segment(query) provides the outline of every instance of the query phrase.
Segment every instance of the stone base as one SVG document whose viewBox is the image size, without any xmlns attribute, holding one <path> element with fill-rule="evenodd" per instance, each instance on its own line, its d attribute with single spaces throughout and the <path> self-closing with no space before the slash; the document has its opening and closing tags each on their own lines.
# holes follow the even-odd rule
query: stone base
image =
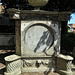
<svg viewBox="0 0 75 75">
<path fill-rule="evenodd" d="M 56 72 L 60 73 L 62 75 L 73 75 L 73 72 L 72 71 L 68 71 L 60 70 Z"/>
<path fill-rule="evenodd" d="M 32 68 L 24 68 L 22 69 L 22 73 L 29 72 L 39 72 L 37 73 L 42 72 L 48 72 L 49 70 L 49 68 L 45 67 L 38 68 L 34 68 L 30 67 Z M 50 71 L 51 71 L 51 70 L 50 69 Z"/>
<path fill-rule="evenodd" d="M 51 72 L 47 74 L 43 73 L 38 73 L 40 72 L 36 73 L 38 72 L 25 72 L 27 73 L 23 73 L 19 75 L 60 75 L 60 74 L 52 72 Z"/>
<path fill-rule="evenodd" d="M 8 73 L 9 72 L 5 72 L 4 75 L 17 75 L 21 74 L 21 69 L 20 68 L 16 70 Z"/>
</svg>

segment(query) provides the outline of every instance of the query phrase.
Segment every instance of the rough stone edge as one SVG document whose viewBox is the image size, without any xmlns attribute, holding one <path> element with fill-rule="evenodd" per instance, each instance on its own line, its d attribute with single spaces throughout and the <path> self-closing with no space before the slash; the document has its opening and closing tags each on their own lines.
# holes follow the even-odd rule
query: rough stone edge
<svg viewBox="0 0 75 75">
<path fill-rule="evenodd" d="M 40 68 L 36 69 L 38 68 L 34 68 L 30 67 L 32 68 L 22 68 L 22 73 L 29 72 L 40 72 L 38 73 L 46 72 L 47 71 L 48 73 L 49 69 L 50 68 L 44 67 Z"/>
<path fill-rule="evenodd" d="M 73 75 L 73 72 L 72 71 L 68 71 L 61 70 L 57 71 L 59 74 L 64 75 Z"/>
<path fill-rule="evenodd" d="M 5 61 L 9 62 L 14 61 L 18 59 L 22 59 L 20 58 L 22 57 L 14 54 L 12 55 L 7 56 L 3 59 L 5 59 Z M 9 60 L 10 57 L 11 60 Z M 15 58 L 14 59 L 14 57 L 15 57 Z M 13 59 L 12 60 L 12 58 L 13 58 Z"/>
<path fill-rule="evenodd" d="M 20 68 L 14 71 L 9 73 L 5 72 L 4 71 L 4 75 L 17 75 L 21 74 L 21 69 Z"/>
<path fill-rule="evenodd" d="M 73 60 L 74 58 L 72 56 L 60 54 L 56 57 L 59 58 L 66 60 Z"/>
</svg>

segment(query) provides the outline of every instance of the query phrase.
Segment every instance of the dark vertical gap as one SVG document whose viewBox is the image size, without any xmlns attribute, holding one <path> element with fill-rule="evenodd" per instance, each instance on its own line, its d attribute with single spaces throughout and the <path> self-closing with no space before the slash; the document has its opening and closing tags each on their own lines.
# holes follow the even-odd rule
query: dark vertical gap
<svg viewBox="0 0 75 75">
<path fill-rule="evenodd" d="M 62 21 L 61 24 L 61 35 L 67 34 L 67 21 Z"/>
<path fill-rule="evenodd" d="M 65 51 L 66 43 L 65 45 L 64 41 L 66 42 L 68 41 L 64 40 L 64 39 L 67 33 L 67 21 L 62 21 L 61 24 L 61 52 L 62 54 L 66 54 L 66 49 Z"/>
</svg>

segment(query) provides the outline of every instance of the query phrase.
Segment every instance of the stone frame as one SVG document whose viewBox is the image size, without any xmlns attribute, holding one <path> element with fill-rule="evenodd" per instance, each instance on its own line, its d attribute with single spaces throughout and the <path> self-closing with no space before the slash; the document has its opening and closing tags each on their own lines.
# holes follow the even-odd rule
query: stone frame
<svg viewBox="0 0 75 75">
<path fill-rule="evenodd" d="M 32 54 L 31 53 L 29 54 L 26 53 L 27 50 L 29 51 L 28 53 L 31 52 L 27 46 L 26 43 L 24 43 L 24 39 L 26 38 L 24 36 L 26 34 L 26 32 L 30 27 L 32 27 L 32 26 L 36 26 L 37 24 L 40 24 L 42 26 L 46 27 L 50 31 L 53 38 L 53 41 L 51 46 L 51 49 L 49 49 L 49 52 L 50 50 L 54 49 L 55 42 L 54 42 L 54 32 L 53 29 L 49 26 L 50 25 L 43 22 L 43 21 L 35 21 L 30 23 L 30 25 L 25 28 L 23 31 L 21 31 L 21 40 L 22 42 L 21 42 L 21 50 L 26 49 L 25 54 L 23 55 L 24 52 L 21 51 L 22 52 L 22 56 L 25 56 L 25 57 L 40 57 L 40 56 L 43 56 L 46 57 L 46 54 L 45 53 L 47 53 L 47 52 L 44 53 L 44 52 L 41 52 L 41 53 L 34 53 L 33 51 Z M 53 55 L 54 54 L 54 51 L 52 52 L 52 54 L 49 55 Z M 23 48 L 23 46 L 25 47 Z M 48 51 L 47 49 L 46 51 Z M 52 45 L 53 45 L 53 48 Z M 25 54 L 27 54 L 25 55 Z M 30 55 L 31 54 L 31 56 Z M 24 45 L 25 45 L 25 46 Z"/>
</svg>

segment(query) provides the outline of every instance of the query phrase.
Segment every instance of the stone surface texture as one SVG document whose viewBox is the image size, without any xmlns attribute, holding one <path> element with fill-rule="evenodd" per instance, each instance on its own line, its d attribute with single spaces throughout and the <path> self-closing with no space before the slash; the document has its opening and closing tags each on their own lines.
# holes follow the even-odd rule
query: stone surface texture
<svg viewBox="0 0 75 75">
<path fill-rule="evenodd" d="M 44 73 L 39 73 L 35 72 L 33 73 L 24 73 L 19 75 L 45 75 Z M 60 74 L 52 72 L 48 73 L 50 74 L 46 74 L 49 75 L 60 75 Z"/>
<path fill-rule="evenodd" d="M 48 2 L 48 0 L 38 0 L 40 1 L 36 0 L 28 0 L 29 4 L 32 6 L 37 7 L 41 7 L 45 6 Z"/>
<path fill-rule="evenodd" d="M 67 56 L 63 55 L 60 54 L 57 58 L 57 70 L 56 68 L 57 72 L 58 72 L 64 75 L 72 75 L 72 70 L 71 72 L 72 66 L 72 62 L 73 58 L 71 56 Z"/>
<path fill-rule="evenodd" d="M 65 67 L 63 66 L 65 68 L 62 68 L 60 64 L 60 67 L 59 64 L 56 64 L 56 60 L 55 56 L 57 56 L 60 52 L 60 23 L 62 19 L 67 20 L 69 16 L 67 16 L 71 13 L 66 14 L 62 12 L 63 13 L 54 12 L 38 11 L 31 11 L 23 10 L 9 9 L 8 11 L 10 18 L 11 19 L 15 19 L 16 29 L 16 54 L 21 56 L 21 59 L 19 59 L 12 61 L 8 63 L 7 64 L 7 72 L 5 72 L 5 75 L 18 75 L 21 71 L 21 73 L 25 73 L 25 75 L 35 75 L 39 74 L 39 75 L 43 74 L 41 75 L 46 75 L 52 71 L 54 71 L 56 67 L 56 65 L 59 70 L 65 69 L 66 70 L 71 68 L 67 67 L 69 68 L 66 68 L 67 65 L 65 64 L 68 63 L 70 66 L 71 64 L 65 61 L 65 60 L 61 58 L 64 63 Z M 63 63 L 58 59 L 57 59 L 57 63 Z M 66 15 L 67 17 L 64 16 Z M 61 15 L 62 13 L 62 17 Z M 14 56 L 13 58 L 15 58 Z"/>
<path fill-rule="evenodd" d="M 12 55 L 5 57 L 6 65 L 7 65 L 6 68 L 6 72 L 3 74 L 8 75 L 17 75 L 21 73 L 22 62 L 20 58 L 20 56 L 15 55 Z"/>
<path fill-rule="evenodd" d="M 52 58 L 48 58 L 44 59 L 46 58 L 42 59 L 43 58 L 39 59 L 29 59 L 31 60 L 27 59 L 23 59 L 23 64 L 22 73 L 27 72 L 42 72 L 42 73 L 46 71 L 47 72 L 52 71 L 53 68 L 52 63 L 53 63 Z"/>
<path fill-rule="evenodd" d="M 29 57 L 27 56 L 35 57 L 41 55 L 39 56 L 53 55 L 55 51 L 54 52 L 54 48 L 55 46 L 56 50 L 58 50 L 59 53 L 60 51 L 59 52 L 60 44 L 59 46 L 60 41 L 60 37 L 59 28 L 59 23 L 58 22 L 52 23 L 52 21 L 42 21 L 38 20 L 40 21 L 34 21 L 36 20 L 32 21 L 31 20 L 29 21 L 21 21 L 21 51 L 22 49 L 21 53 L 22 51 L 22 56 Z"/>
</svg>

